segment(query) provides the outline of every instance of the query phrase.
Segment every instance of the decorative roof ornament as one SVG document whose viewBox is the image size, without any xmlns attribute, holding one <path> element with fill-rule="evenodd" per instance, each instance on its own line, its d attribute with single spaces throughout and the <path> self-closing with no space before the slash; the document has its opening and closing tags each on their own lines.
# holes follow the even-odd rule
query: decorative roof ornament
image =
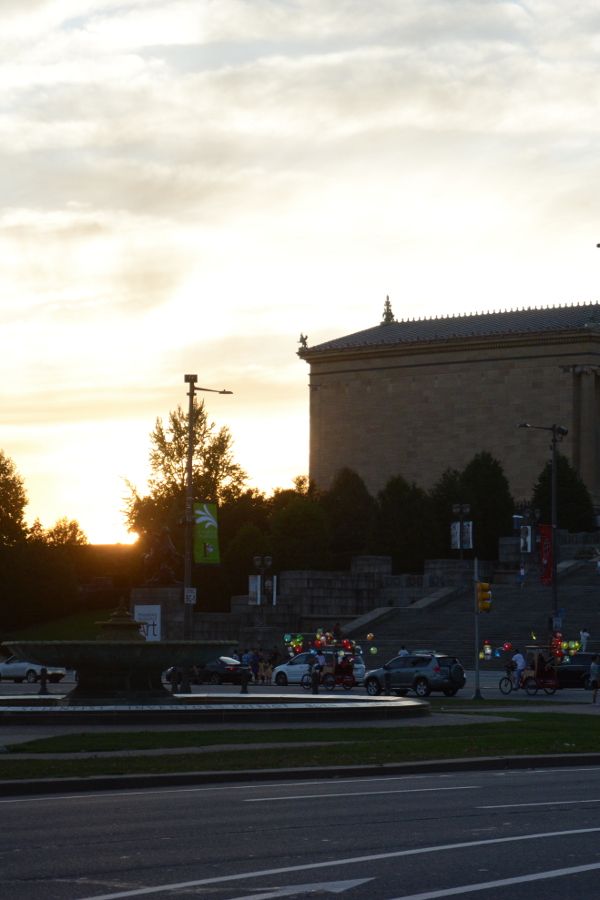
<svg viewBox="0 0 600 900">
<path fill-rule="evenodd" d="M 301 351 L 303 349 L 307 349 L 307 343 L 308 337 L 302 333 L 300 333 L 299 342 Z"/>
<path fill-rule="evenodd" d="M 393 313 L 389 297 L 387 294 L 384 305 L 383 316 L 381 324 L 390 324 L 396 321 Z"/>
</svg>

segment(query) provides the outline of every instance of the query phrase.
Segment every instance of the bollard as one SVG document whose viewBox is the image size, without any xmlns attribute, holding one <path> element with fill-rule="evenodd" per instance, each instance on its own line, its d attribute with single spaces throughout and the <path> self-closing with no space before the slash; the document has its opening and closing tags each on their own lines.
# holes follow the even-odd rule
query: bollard
<svg viewBox="0 0 600 900">
<path fill-rule="evenodd" d="M 311 686 L 312 694 L 319 694 L 320 670 L 314 665 L 311 674 Z"/>
<path fill-rule="evenodd" d="M 389 671 L 385 671 L 384 676 L 384 692 L 387 696 L 391 694 L 391 674 Z"/>
<path fill-rule="evenodd" d="M 47 668 L 42 666 L 40 673 L 40 686 L 38 694 L 42 695 L 46 695 L 49 693 L 47 687 Z"/>
<path fill-rule="evenodd" d="M 250 675 L 249 671 L 245 670 L 241 672 L 240 679 L 241 687 L 240 694 L 248 694 L 248 686 L 250 679 Z"/>
</svg>

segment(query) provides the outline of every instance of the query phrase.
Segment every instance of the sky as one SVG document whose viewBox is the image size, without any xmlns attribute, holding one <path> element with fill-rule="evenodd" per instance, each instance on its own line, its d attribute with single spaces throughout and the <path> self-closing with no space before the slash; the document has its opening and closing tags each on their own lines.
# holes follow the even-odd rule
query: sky
<svg viewBox="0 0 600 900">
<path fill-rule="evenodd" d="M 51 527 L 59 517 L 76 518 L 92 542 L 129 541 L 122 512 L 127 479 L 144 492 L 151 432 L 157 419 L 187 401 L 184 373 L 197 373 L 200 386 L 234 391 L 231 396 L 204 394 L 209 418 L 232 431 L 235 458 L 248 473 L 248 484 L 269 492 L 308 472 L 308 366 L 296 356 L 301 332 L 311 345 L 379 324 L 387 294 L 397 320 L 480 311 L 598 301 L 600 273 L 600 146 L 600 8 L 593 2 L 453 0 L 1 0 L 0 13 L 0 447 L 15 463 L 30 497 L 25 517 Z"/>
</svg>

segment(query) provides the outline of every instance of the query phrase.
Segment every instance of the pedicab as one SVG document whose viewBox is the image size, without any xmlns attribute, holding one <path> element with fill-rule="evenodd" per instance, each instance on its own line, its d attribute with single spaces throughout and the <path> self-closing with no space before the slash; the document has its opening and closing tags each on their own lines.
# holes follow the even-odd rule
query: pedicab
<svg viewBox="0 0 600 900">
<path fill-rule="evenodd" d="M 358 684 L 353 673 L 353 659 L 352 654 L 340 649 L 327 648 L 324 652 L 326 663 L 320 674 L 320 684 L 327 690 L 332 691 L 339 685 L 345 690 L 350 690 Z M 301 678 L 301 686 L 306 690 L 310 690 L 312 686 L 312 675 L 308 673 Z"/>
<path fill-rule="evenodd" d="M 535 646 L 526 647 L 528 663 L 527 669 L 523 672 L 522 685 L 529 696 L 534 696 L 542 689 L 546 695 L 553 695 L 559 686 L 556 669 L 548 647 Z"/>
</svg>

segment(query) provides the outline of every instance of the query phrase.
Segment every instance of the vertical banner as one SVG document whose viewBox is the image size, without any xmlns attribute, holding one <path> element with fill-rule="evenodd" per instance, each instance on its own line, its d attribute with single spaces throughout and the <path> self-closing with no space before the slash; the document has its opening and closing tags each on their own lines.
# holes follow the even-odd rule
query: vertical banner
<svg viewBox="0 0 600 900">
<path fill-rule="evenodd" d="M 450 527 L 450 541 L 451 549 L 455 550 L 459 550 L 461 547 L 461 523 L 457 521 L 452 521 Z"/>
<path fill-rule="evenodd" d="M 220 563 L 217 515 L 217 505 L 212 503 L 194 503 L 194 563 L 199 564 L 216 564 Z"/>
<path fill-rule="evenodd" d="M 539 525 L 540 545 L 541 579 L 542 584 L 548 585 L 552 584 L 553 564 L 552 541 L 552 525 Z"/>
<path fill-rule="evenodd" d="M 463 521 L 461 524 L 461 548 L 472 550 L 473 548 L 473 521 Z"/>
</svg>

